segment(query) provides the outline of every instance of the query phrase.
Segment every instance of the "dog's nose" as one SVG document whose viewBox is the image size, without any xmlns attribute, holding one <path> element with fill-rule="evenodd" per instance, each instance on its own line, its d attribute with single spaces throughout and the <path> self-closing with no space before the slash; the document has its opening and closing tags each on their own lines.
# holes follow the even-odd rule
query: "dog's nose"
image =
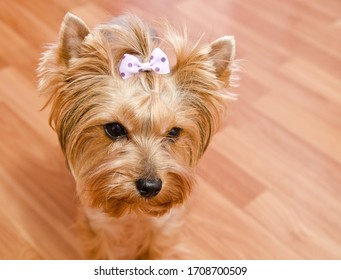
<svg viewBox="0 0 341 280">
<path fill-rule="evenodd" d="M 136 181 L 136 187 L 142 197 L 149 198 L 156 196 L 160 191 L 162 187 L 162 182 L 160 179 L 156 178 L 157 179 L 140 179 Z"/>
</svg>

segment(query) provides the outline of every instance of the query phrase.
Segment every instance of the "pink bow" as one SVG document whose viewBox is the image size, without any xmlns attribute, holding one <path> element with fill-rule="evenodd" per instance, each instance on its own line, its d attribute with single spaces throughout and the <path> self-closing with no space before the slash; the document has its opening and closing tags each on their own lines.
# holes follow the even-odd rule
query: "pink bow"
<svg viewBox="0 0 341 280">
<path fill-rule="evenodd" d="M 144 71 L 153 71 L 159 74 L 167 74 L 170 72 L 170 68 L 167 56 L 160 48 L 155 48 L 152 52 L 149 62 L 145 63 L 141 63 L 138 58 L 134 56 L 129 54 L 125 54 L 122 59 L 119 69 L 121 77 L 125 79 L 129 78 L 138 73 Z"/>
</svg>

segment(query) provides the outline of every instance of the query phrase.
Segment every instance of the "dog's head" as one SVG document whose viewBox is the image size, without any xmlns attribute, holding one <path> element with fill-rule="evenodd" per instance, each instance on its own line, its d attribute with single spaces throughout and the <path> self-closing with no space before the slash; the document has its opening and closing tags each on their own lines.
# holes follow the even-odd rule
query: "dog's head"
<svg viewBox="0 0 341 280">
<path fill-rule="evenodd" d="M 48 96 L 47 104 L 52 103 L 50 122 L 56 131 L 69 167 L 76 181 L 78 193 L 83 203 L 92 207 L 100 208 L 111 216 L 118 217 L 131 211 L 155 216 L 164 214 L 175 205 L 183 203 L 190 193 L 193 183 L 193 170 L 219 125 L 225 109 L 227 93 L 220 90 L 229 86 L 231 77 L 231 66 L 235 50 L 233 37 L 225 36 L 206 46 L 190 45 L 185 36 L 168 27 L 164 40 L 157 38 L 156 33 L 137 17 L 130 15 L 120 17 L 112 22 L 101 25 L 91 31 L 82 20 L 71 14 L 67 14 L 61 26 L 59 43 L 51 46 L 44 54 L 39 67 L 39 91 Z M 142 63 L 148 62 L 154 50 L 159 47 L 161 43 L 171 46 L 174 52 L 175 61 L 168 74 L 161 75 L 155 71 L 145 71 L 139 72 L 124 80 L 120 67 L 125 54 L 133 55 Z"/>
</svg>

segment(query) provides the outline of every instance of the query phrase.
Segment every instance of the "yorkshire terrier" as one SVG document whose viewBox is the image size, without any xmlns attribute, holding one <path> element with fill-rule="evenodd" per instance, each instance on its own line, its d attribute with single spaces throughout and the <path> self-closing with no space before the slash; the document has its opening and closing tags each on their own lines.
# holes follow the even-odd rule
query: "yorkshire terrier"
<svg viewBox="0 0 341 280">
<path fill-rule="evenodd" d="M 86 259 L 175 259 L 182 233 L 180 229 L 185 210 L 185 202 L 191 192 L 194 182 L 194 169 L 206 149 L 213 135 L 218 129 L 227 106 L 227 101 L 232 95 L 226 90 L 231 84 L 232 65 L 235 54 L 235 42 L 233 36 L 224 36 L 210 44 L 190 43 L 185 31 L 178 32 L 168 24 L 164 24 L 164 37 L 159 37 L 155 30 L 137 17 L 127 14 L 90 30 L 82 20 L 71 13 L 67 13 L 61 26 L 58 43 L 51 45 L 42 56 L 38 71 L 40 92 L 47 97 L 46 106 L 51 103 L 50 124 L 56 132 L 69 169 L 75 179 L 77 192 L 81 203 L 80 223 L 82 227 L 81 237 Z"/>
</svg>

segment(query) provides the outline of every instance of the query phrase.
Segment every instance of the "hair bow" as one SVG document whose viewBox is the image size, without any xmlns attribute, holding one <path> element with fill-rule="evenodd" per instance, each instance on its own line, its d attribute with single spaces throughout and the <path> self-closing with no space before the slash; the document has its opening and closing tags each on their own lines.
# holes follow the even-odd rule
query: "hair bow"
<svg viewBox="0 0 341 280">
<path fill-rule="evenodd" d="M 141 63 L 138 58 L 133 55 L 128 54 L 124 54 L 119 67 L 120 74 L 123 79 L 127 79 L 140 72 L 144 72 L 153 71 L 159 74 L 167 74 L 170 72 L 170 68 L 168 59 L 165 53 L 159 48 L 155 48 L 152 52 L 149 62 Z"/>
</svg>

